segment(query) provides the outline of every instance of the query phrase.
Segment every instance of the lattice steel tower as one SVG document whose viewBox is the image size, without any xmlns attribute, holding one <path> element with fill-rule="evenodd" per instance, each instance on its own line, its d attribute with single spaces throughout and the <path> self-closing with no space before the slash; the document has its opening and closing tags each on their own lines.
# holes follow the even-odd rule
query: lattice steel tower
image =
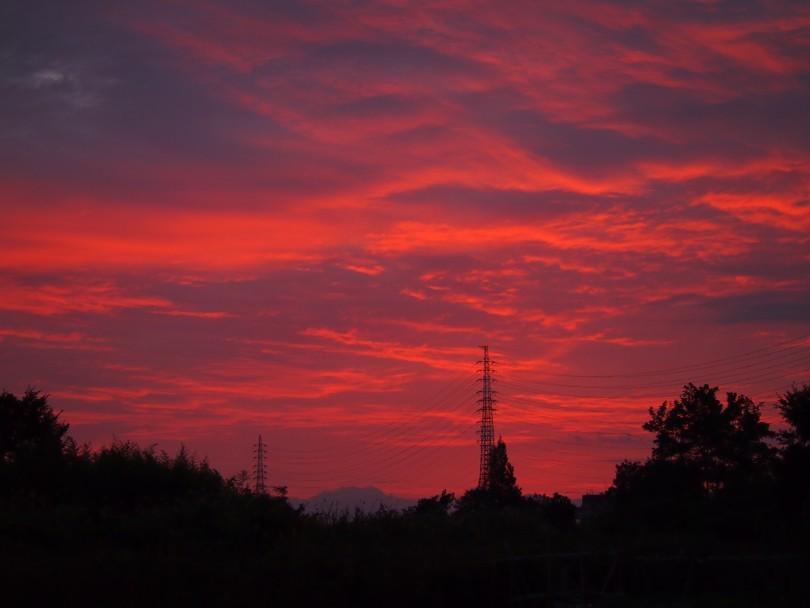
<svg viewBox="0 0 810 608">
<path fill-rule="evenodd" d="M 492 389 L 492 377 L 491 362 L 488 352 L 488 346 L 481 346 L 484 353 L 484 359 L 478 363 L 483 365 L 481 370 L 482 374 L 482 388 L 478 393 L 482 396 L 479 400 L 481 416 L 480 441 L 480 461 L 478 489 L 490 489 L 490 464 L 491 454 L 494 448 L 494 423 L 493 418 L 494 406 L 497 402 L 492 398 L 495 393 Z"/>
<path fill-rule="evenodd" d="M 254 490 L 256 494 L 267 494 L 266 478 L 267 476 L 266 457 L 267 448 L 263 441 L 261 434 L 258 437 L 258 443 L 254 445 L 254 465 L 253 469 L 254 477 Z"/>
</svg>

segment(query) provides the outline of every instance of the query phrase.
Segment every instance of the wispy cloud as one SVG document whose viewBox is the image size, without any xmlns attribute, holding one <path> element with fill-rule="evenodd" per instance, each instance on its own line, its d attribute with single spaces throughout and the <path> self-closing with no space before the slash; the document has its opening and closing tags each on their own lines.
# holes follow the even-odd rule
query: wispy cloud
<svg viewBox="0 0 810 608">
<path fill-rule="evenodd" d="M 9 391 L 34 383 L 54 396 L 77 437 L 105 444 L 113 435 L 195 446 L 228 474 L 250 466 L 248 444 L 262 431 L 278 449 L 277 469 L 294 493 L 313 492 L 335 483 L 377 483 L 412 494 L 475 483 L 478 344 L 488 344 L 504 362 L 497 427 L 511 445 L 522 486 L 529 491 L 598 489 L 611 481 L 613 461 L 643 455 L 648 446 L 639 428 L 647 409 L 695 378 L 694 361 L 729 359 L 807 333 L 810 210 L 809 49 L 810 10 L 798 4 L 698 2 L 642 4 L 592 0 L 573 4 L 460 2 L 408 3 L 149 1 L 138 3 L 31 3 L 17 7 L 3 30 L 0 72 L 0 212 L 5 230 L 0 248 L 0 364 Z M 783 369 L 745 377 L 722 365 L 716 381 L 757 394 L 774 394 L 807 372 L 807 359 L 792 350 Z M 688 367 L 690 373 L 661 386 L 623 390 L 593 377 Z M 554 373 L 580 377 L 565 388 Z M 511 374 L 534 380 L 524 387 Z"/>
</svg>

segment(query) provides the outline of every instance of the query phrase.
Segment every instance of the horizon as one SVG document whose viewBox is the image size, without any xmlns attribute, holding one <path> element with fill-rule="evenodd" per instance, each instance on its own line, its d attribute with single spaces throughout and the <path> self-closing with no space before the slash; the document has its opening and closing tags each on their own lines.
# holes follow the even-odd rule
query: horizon
<svg viewBox="0 0 810 608">
<path fill-rule="evenodd" d="M 653 441 L 642 428 L 648 409 L 678 398 L 683 384 L 706 384 L 762 401 L 765 421 L 778 422 L 770 404 L 792 385 L 810 381 L 810 6 L 762 2 L 584 3 L 341 3 L 316 1 L 227 3 L 221 0 L 28 2 L 13 0 L 0 8 L 0 211 L 6 228 L 0 262 L 0 388 L 21 395 L 30 384 L 49 396 L 77 441 L 108 446 L 114 437 L 175 452 L 183 444 L 227 477 L 252 468 L 252 446 L 260 433 L 268 445 L 268 482 L 302 498 L 339 485 L 370 485 L 397 496 L 420 497 L 475 487 L 478 476 L 478 345 L 488 344 L 496 366 L 494 433 L 503 437 L 524 492 L 575 496 L 609 487 L 618 461 L 647 457 Z"/>
<path fill-rule="evenodd" d="M 474 480 L 477 475 L 480 450 L 480 441 L 476 441 L 473 461 L 463 463 L 459 466 L 465 469 L 465 474 L 473 479 L 473 483 L 463 486 L 458 484 L 448 483 L 430 486 L 424 486 L 424 490 L 420 492 L 399 491 L 383 486 L 372 483 L 364 483 L 356 478 L 349 478 L 349 482 L 336 485 L 329 485 L 325 482 L 317 485 L 318 490 L 307 494 L 295 493 L 287 493 L 291 500 L 295 501 L 306 502 L 320 495 L 348 490 L 365 490 L 372 489 L 394 499 L 415 501 L 416 499 L 430 496 L 445 490 L 452 492 L 459 496 L 467 490 L 477 487 Z M 632 456 L 626 453 L 622 455 L 618 454 L 615 460 L 611 459 L 605 462 L 610 465 L 610 475 L 601 487 L 595 484 L 585 485 L 563 484 L 563 488 L 574 488 L 564 493 L 558 488 L 546 486 L 541 489 L 535 489 L 524 487 L 521 483 L 520 467 L 516 467 L 517 484 L 522 487 L 524 495 L 549 495 L 556 493 L 569 497 L 576 502 L 585 494 L 598 494 L 604 492 L 612 485 L 614 466 L 624 460 L 632 460 L 645 461 L 653 444 L 652 438 L 647 432 L 641 431 L 639 445 Z M 753 366 L 772 363 L 777 347 L 784 347 L 784 344 L 754 352 L 745 353 L 731 357 L 720 363 L 735 366 L 733 369 L 740 369 L 740 363 L 746 363 L 742 367 L 748 369 Z M 176 444 L 177 450 L 184 448 L 195 458 L 199 460 L 206 459 L 211 466 L 226 478 L 245 472 L 249 474 L 248 485 L 253 487 L 256 472 L 250 473 L 256 463 L 255 458 L 256 443 L 252 444 L 253 452 L 250 462 L 245 464 L 241 469 L 225 472 L 221 471 L 215 462 L 211 462 L 207 454 L 199 454 L 197 450 L 182 440 L 178 440 Z M 784 425 L 777 415 L 775 409 L 776 400 L 779 394 L 774 394 L 774 398 L 770 401 L 753 399 L 761 408 L 763 420 L 771 425 L 772 430 L 777 430 Z M 399 460 L 388 458 L 386 465 L 381 469 L 374 469 L 370 462 L 370 457 L 365 456 L 360 459 L 364 463 L 364 470 L 382 470 L 387 475 L 390 469 L 401 465 L 402 461 L 410 463 L 413 455 L 405 455 Z M 377 438 L 359 451 L 367 450 L 370 454 L 374 449 L 379 449 L 392 439 L 391 428 L 397 431 L 402 429 L 404 423 L 400 419 L 395 426 L 386 428 L 385 442 Z M 267 475 L 267 487 L 283 486 L 289 490 L 289 485 L 285 483 L 284 473 L 273 472 Z M 111 445 L 114 440 L 129 441 L 129 438 L 113 436 L 110 440 L 101 444 L 89 446 L 94 450 Z M 525 434 L 526 421 L 520 417 L 512 420 L 513 425 Z M 797 344 L 802 345 L 810 336 L 801 336 L 785 343 L 793 346 Z M 158 450 L 165 450 L 165 446 L 157 442 L 144 442 L 141 447 L 152 447 Z M 752 395 L 739 391 L 725 390 L 719 385 L 719 391 L 721 395 L 734 392 L 750 397 Z M 61 421 L 70 424 L 69 418 L 61 416 L 66 412 L 57 408 Z M 511 461 L 514 466 L 515 461 L 507 439 L 506 442 Z M 274 461 L 268 460 L 265 452 L 265 468 L 272 467 Z M 481 381 L 480 365 L 474 379 L 477 383 Z M 660 375 L 664 370 L 658 370 L 653 372 L 648 371 L 641 374 Z M 471 403 L 480 406 L 480 399 L 468 400 L 467 406 Z M 665 400 L 670 403 L 681 395 L 679 394 Z M 628 376 L 627 374 L 616 375 L 625 382 Z M 427 456 L 434 457 L 437 451 L 426 453 Z M 493 377 L 493 385 L 497 386 L 498 377 Z M 752 359 L 760 358 L 760 363 L 751 363 Z M 698 367 L 707 363 L 717 365 L 717 361 L 695 365 Z M 344 445 L 338 446 L 339 451 L 344 449 L 348 446 Z M 559 448 L 561 442 L 557 440 L 554 447 Z M 639 399 L 648 399 L 650 395 L 644 395 Z M 559 464 L 560 460 L 553 460 L 551 464 Z M 503 437 L 503 433 L 497 432 L 497 424 L 496 433 L 499 437 Z M 793 381 L 790 386 L 795 386 L 800 383 Z M 463 441 L 463 437 L 458 436 L 454 439 Z M 343 472 L 333 468 L 333 472 L 337 471 L 339 475 Z M 492 391 L 497 398 L 498 390 Z M 421 450 L 416 442 L 417 453 Z M 496 400 L 496 406 L 500 406 L 500 401 Z M 266 440 L 264 446 L 266 451 L 268 445 Z M 439 399 L 440 402 L 446 400 L 446 397 Z M 480 429 L 480 419 L 476 424 Z M 560 479 L 568 479 L 564 474 Z M 603 445 L 596 448 L 606 449 Z M 294 462 L 295 455 L 289 460 Z M 405 450 L 413 449 L 412 445 Z M 694 383 L 698 385 L 710 383 Z M 649 407 L 657 407 L 658 403 Z M 369 477 L 361 477 L 358 479 L 366 479 Z M 413 430 L 405 428 L 406 432 Z M 171 450 L 166 450 L 172 456 Z M 809 349 L 804 347 L 802 352 Z M 620 447 L 626 451 L 627 447 Z M 466 450 L 468 456 L 471 451 Z M 588 388 L 583 385 L 579 388 Z M 479 431 L 474 431 L 477 436 Z M 324 459 L 329 459 L 328 454 Z M 758 393 L 759 397 L 764 393 Z M 302 487 L 298 485 L 293 487 Z"/>
</svg>

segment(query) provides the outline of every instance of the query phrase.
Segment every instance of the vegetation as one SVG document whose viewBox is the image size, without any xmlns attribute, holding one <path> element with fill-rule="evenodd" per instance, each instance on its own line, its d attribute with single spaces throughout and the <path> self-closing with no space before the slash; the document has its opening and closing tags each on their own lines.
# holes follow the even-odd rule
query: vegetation
<svg viewBox="0 0 810 608">
<path fill-rule="evenodd" d="M 774 404 L 785 425 L 776 433 L 760 418 L 763 405 L 731 392 L 721 401 L 717 388 L 688 384 L 678 399 L 650 409 L 645 429 L 653 435 L 653 450 L 646 461 L 619 463 L 613 485 L 602 499 L 603 509 L 578 521 L 576 506 L 565 496 L 524 495 L 501 439 L 490 456 L 490 487 L 466 491 L 459 499 L 445 490 L 400 513 L 383 508 L 377 512 L 318 516 L 290 506 L 283 486 L 273 496 L 252 494 L 240 477 L 227 479 L 183 447 L 176 456 L 121 440 L 97 450 L 76 444 L 46 396 L 30 388 L 21 399 L 4 391 L 0 396 L 0 574 L 4 605 L 185 605 L 354 606 L 467 605 L 734 606 L 806 605 L 810 502 L 810 386 L 793 387 Z"/>
</svg>

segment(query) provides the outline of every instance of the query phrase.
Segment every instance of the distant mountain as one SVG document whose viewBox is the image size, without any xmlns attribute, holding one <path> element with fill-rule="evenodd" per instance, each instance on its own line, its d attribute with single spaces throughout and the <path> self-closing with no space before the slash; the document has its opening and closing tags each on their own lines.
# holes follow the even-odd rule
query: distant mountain
<svg viewBox="0 0 810 608">
<path fill-rule="evenodd" d="M 401 510 L 416 504 L 416 500 L 397 497 L 385 493 L 373 486 L 366 487 L 342 487 L 337 489 L 324 491 L 308 499 L 289 498 L 289 502 L 295 507 L 303 505 L 307 513 L 330 513 L 339 514 L 345 512 L 353 514 L 357 508 L 366 513 L 372 513 L 376 511 L 382 506 L 396 510 Z"/>
</svg>

